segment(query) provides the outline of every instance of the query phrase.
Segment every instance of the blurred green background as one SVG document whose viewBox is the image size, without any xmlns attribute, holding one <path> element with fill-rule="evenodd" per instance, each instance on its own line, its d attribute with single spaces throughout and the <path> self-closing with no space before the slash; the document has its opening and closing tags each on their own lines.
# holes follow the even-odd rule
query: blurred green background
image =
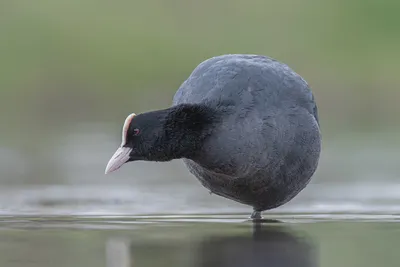
<svg viewBox="0 0 400 267">
<path fill-rule="evenodd" d="M 168 107 L 175 91 L 201 61 L 213 56 L 230 53 L 247 53 L 268 55 L 287 64 L 306 79 L 312 88 L 318 104 L 324 141 L 324 148 L 317 181 L 348 180 L 349 176 L 364 179 L 377 173 L 389 178 L 398 177 L 398 142 L 400 82 L 398 78 L 400 51 L 400 0 L 340 0 L 212 1 L 148 0 L 144 1 L 62 0 L 0 0 L 0 121 L 1 125 L 0 152 L 0 183 L 56 183 L 68 181 L 72 183 L 86 183 L 130 181 L 136 167 L 128 166 L 117 178 L 103 178 L 105 164 L 120 141 L 121 125 L 127 114 Z M 164 172 L 166 165 L 158 165 Z M 150 171 L 145 164 L 144 173 Z M 179 175 L 189 176 L 185 171 Z"/>
</svg>

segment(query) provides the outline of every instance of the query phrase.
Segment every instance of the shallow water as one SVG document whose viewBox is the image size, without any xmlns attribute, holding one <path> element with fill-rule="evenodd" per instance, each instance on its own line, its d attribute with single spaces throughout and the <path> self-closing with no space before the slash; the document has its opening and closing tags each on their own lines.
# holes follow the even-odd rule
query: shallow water
<svg viewBox="0 0 400 267">
<path fill-rule="evenodd" d="M 362 222 L 354 218 L 347 221 L 328 221 L 310 217 L 305 219 L 297 215 L 282 215 L 283 220 L 276 216 L 277 221 L 255 225 L 241 215 L 217 216 L 204 215 L 196 217 L 75 217 L 70 216 L 56 217 L 3 217 L 0 226 L 0 266 L 19 267 L 75 266 L 96 267 L 102 266 L 113 267 L 144 266 L 251 266 L 280 266 L 285 267 L 298 266 L 398 266 L 400 256 L 397 252 L 400 245 L 400 225 L 393 220 Z"/>
<path fill-rule="evenodd" d="M 14 267 L 83 266 L 87 267 L 176 266 L 250 266 L 277 266 L 281 267 L 304 266 L 398 266 L 400 255 L 396 252 L 400 246 L 400 187 L 394 183 L 370 184 L 346 184 L 338 185 L 310 185 L 304 193 L 287 205 L 263 214 L 265 223 L 255 224 L 248 219 L 251 210 L 247 207 L 207 193 L 198 185 L 165 186 L 161 187 L 148 186 L 96 185 L 9 186 L 0 189 L 1 214 L 0 219 L 0 266 Z"/>
<path fill-rule="evenodd" d="M 119 143 L 119 134 L 108 134 L 106 128 L 79 131 L 57 137 L 52 141 L 48 139 L 31 143 L 32 147 L 0 147 L 0 267 L 96 266 L 115 267 L 140 266 L 269 266 L 289 267 L 294 266 L 372 266 L 398 266 L 400 255 L 396 252 L 400 246 L 400 185 L 398 181 L 399 166 L 398 162 L 400 147 L 387 134 L 378 139 L 371 137 L 332 140 L 325 145 L 319 168 L 310 185 L 288 204 L 262 214 L 270 222 L 256 228 L 248 219 L 251 208 L 214 195 L 210 195 L 179 161 L 164 163 L 150 163 L 140 162 L 128 164 L 112 175 L 104 176 L 105 165 Z"/>
<path fill-rule="evenodd" d="M 251 208 L 215 195 L 211 195 L 199 184 L 183 183 L 179 185 L 173 183 L 168 185 L 141 184 L 135 185 L 113 185 L 109 184 L 89 185 L 85 184 L 65 185 L 46 185 L 4 186 L 0 188 L 0 215 L 7 216 L 110 216 L 143 216 L 166 215 L 215 214 L 219 216 L 223 214 L 237 214 L 250 215 Z M 284 214 L 292 214 L 297 216 L 317 218 L 336 218 L 340 219 L 353 218 L 396 219 L 400 218 L 400 184 L 392 182 L 370 183 L 349 183 L 339 184 L 311 184 L 289 203 L 276 209 L 266 212 L 264 216 L 271 217 L 280 216 Z"/>
</svg>

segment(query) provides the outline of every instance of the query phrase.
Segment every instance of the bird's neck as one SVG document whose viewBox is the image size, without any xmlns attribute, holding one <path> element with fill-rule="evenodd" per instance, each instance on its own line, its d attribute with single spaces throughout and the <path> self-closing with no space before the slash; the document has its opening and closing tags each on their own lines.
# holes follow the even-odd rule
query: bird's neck
<svg viewBox="0 0 400 267">
<path fill-rule="evenodd" d="M 159 128 L 160 131 L 152 149 L 152 160 L 159 161 L 167 161 L 180 158 L 192 158 L 201 148 L 206 138 L 211 134 L 218 119 L 216 112 L 212 109 L 204 105 L 182 104 L 160 111 L 156 111 L 161 124 Z"/>
</svg>

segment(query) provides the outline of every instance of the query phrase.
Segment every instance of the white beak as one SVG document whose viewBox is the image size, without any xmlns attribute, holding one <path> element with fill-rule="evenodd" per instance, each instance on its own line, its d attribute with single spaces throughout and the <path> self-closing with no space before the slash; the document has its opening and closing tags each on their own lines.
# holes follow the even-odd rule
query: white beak
<svg viewBox="0 0 400 267">
<path fill-rule="evenodd" d="M 129 155 L 132 149 L 127 147 L 119 147 L 112 157 L 111 158 L 108 163 L 105 170 L 105 174 L 107 174 L 112 172 L 118 169 L 125 163 L 129 160 Z"/>
</svg>

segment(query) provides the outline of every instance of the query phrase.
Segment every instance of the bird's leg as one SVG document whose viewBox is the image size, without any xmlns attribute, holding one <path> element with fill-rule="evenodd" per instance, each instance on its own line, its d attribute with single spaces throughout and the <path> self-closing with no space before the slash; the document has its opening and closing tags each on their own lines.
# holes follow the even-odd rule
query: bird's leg
<svg viewBox="0 0 400 267">
<path fill-rule="evenodd" d="M 254 210 L 253 213 L 252 213 L 250 218 L 253 220 L 260 220 L 262 219 L 261 212 L 259 211 Z"/>
</svg>

